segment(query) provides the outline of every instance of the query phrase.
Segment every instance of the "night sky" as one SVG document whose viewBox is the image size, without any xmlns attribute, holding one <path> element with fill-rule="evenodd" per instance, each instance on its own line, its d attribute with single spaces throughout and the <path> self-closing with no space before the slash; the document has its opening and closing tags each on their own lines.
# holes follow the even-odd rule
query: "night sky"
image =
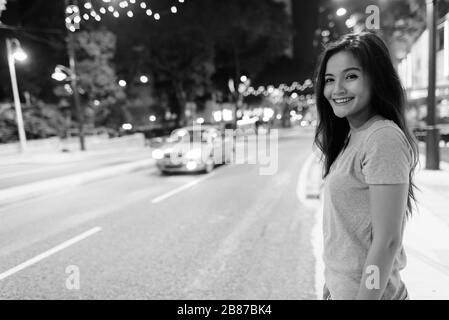
<svg viewBox="0 0 449 320">
<path fill-rule="evenodd" d="M 50 77 L 56 64 L 69 65 L 65 47 L 64 0 L 7 0 L 7 10 L 2 13 L 1 20 L 3 24 L 12 28 L 0 28 L 1 41 L 0 46 L 0 73 L 2 85 L 0 91 L 0 101 L 9 100 L 11 96 L 10 92 L 9 75 L 5 53 L 5 37 L 15 37 L 19 39 L 23 48 L 27 51 L 30 58 L 26 63 L 16 66 L 21 91 L 29 90 L 44 99 L 53 99 L 52 90 L 54 83 Z M 291 81 L 301 81 L 311 76 L 316 60 L 317 48 L 312 45 L 318 22 L 318 7 L 319 1 L 309 1 L 293 0 L 291 4 L 291 11 L 294 29 L 292 36 L 293 59 L 273 61 L 272 65 L 268 65 L 262 77 L 265 81 L 275 83 Z M 103 19 L 100 23 L 88 22 L 93 26 L 106 25 L 108 29 L 116 33 L 118 37 L 118 46 L 124 39 L 122 34 L 127 34 L 135 28 L 133 20 L 123 16 L 118 19 L 111 18 Z M 174 1 L 153 1 L 151 4 L 162 12 L 167 12 L 170 5 L 178 3 Z M 134 38 L 136 47 L 138 46 L 139 36 L 145 37 L 144 31 L 140 31 Z M 118 72 L 127 68 L 116 61 Z M 80 5 L 85 3 L 81 0 Z"/>
</svg>

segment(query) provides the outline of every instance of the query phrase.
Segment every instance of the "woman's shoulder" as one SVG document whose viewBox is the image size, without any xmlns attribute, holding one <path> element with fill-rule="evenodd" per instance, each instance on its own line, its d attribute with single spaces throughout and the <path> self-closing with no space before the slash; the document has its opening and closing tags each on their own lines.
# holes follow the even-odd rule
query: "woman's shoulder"
<svg viewBox="0 0 449 320">
<path fill-rule="evenodd" d="M 394 139 L 398 139 L 402 140 L 405 139 L 405 135 L 401 128 L 393 121 L 385 118 L 381 118 L 373 123 L 365 132 L 365 142 L 372 141 L 380 141 Z"/>
</svg>

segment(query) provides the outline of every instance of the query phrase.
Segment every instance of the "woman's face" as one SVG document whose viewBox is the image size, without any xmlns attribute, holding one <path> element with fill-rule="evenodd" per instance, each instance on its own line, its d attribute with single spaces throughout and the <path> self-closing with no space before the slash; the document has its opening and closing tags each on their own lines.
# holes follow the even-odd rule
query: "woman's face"
<svg viewBox="0 0 449 320">
<path fill-rule="evenodd" d="M 340 51 L 329 58 L 325 71 L 324 96 L 329 102 L 336 116 L 340 118 L 346 117 L 352 127 L 357 127 L 364 123 L 372 114 L 369 105 L 371 88 L 368 76 L 364 72 L 358 61 L 350 52 Z"/>
</svg>

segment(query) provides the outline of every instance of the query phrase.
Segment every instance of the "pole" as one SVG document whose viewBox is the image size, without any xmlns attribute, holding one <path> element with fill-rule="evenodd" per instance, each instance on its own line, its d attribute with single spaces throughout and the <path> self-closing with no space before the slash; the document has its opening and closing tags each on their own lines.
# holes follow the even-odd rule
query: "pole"
<svg viewBox="0 0 449 320">
<path fill-rule="evenodd" d="M 20 98 L 19 94 L 17 81 L 15 69 L 15 63 L 12 50 L 12 42 L 10 39 L 6 39 L 7 55 L 8 62 L 10 73 L 14 101 L 18 131 L 20 143 L 20 152 L 23 153 L 26 151 L 26 136 L 24 128 L 23 118 L 21 108 Z"/>
<path fill-rule="evenodd" d="M 436 15 L 438 11 L 438 0 L 426 0 L 427 10 L 427 25 L 429 32 L 429 60 L 428 83 L 427 114 L 427 126 L 428 126 L 426 138 L 426 169 L 435 170 L 439 170 L 440 155 L 439 154 L 439 130 L 435 125 L 436 123 L 435 118 L 436 108 L 435 106 L 436 74 Z"/>
<path fill-rule="evenodd" d="M 67 46 L 68 54 L 71 73 L 70 77 L 71 79 L 71 84 L 73 92 L 73 99 L 77 115 L 78 121 L 78 126 L 80 146 L 80 151 L 85 151 L 84 124 L 84 111 L 80 103 L 78 88 L 78 82 L 76 70 L 76 58 L 74 44 L 74 34 L 68 29 Z M 65 0 L 65 7 L 70 6 L 69 0 Z M 77 1 L 75 0 L 75 5 L 77 5 Z"/>
</svg>

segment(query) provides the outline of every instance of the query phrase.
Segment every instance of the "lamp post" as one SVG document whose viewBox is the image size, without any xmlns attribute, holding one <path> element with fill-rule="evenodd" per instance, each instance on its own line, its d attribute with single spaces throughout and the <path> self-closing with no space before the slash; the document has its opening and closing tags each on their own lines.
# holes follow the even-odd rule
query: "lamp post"
<svg viewBox="0 0 449 320">
<path fill-rule="evenodd" d="M 69 55 L 70 77 L 71 85 L 73 92 L 73 99 L 77 115 L 80 146 L 81 151 L 85 151 L 84 126 L 84 111 L 80 103 L 78 88 L 78 80 L 76 74 L 76 60 L 74 44 L 75 41 L 73 32 L 74 33 L 79 25 L 75 21 L 74 25 L 66 22 L 66 27 L 68 31 L 67 43 L 68 57 Z M 65 0 L 66 14 L 70 14 L 73 9 L 69 10 L 70 4 L 70 0 Z M 78 0 L 74 0 L 74 5 L 77 9 Z M 80 12 L 78 8 L 76 12 Z"/>
<path fill-rule="evenodd" d="M 438 10 L 438 0 L 426 0 L 427 12 L 427 25 L 429 32 L 429 59 L 428 82 L 427 113 L 427 123 L 426 146 L 426 169 L 435 170 L 439 170 L 440 155 L 439 154 L 439 131 L 435 124 L 436 124 L 435 117 L 436 110 L 435 109 L 435 99 L 436 77 L 436 17 Z"/>
<path fill-rule="evenodd" d="M 11 79 L 12 88 L 15 108 L 18 131 L 20 143 L 20 150 L 23 154 L 26 150 L 26 137 L 23 120 L 19 93 L 15 69 L 15 60 L 24 61 L 27 57 L 26 53 L 21 49 L 20 42 L 16 39 L 6 39 L 7 56 Z"/>
</svg>

